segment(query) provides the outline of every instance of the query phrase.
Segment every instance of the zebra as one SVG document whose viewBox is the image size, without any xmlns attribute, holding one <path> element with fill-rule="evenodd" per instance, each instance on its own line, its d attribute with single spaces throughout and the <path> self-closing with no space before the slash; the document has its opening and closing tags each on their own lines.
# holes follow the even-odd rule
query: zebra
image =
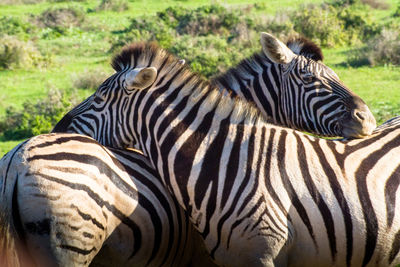
<svg viewBox="0 0 400 267">
<path fill-rule="evenodd" d="M 285 58 L 273 58 L 268 54 L 270 50 L 263 48 L 262 52 L 245 59 L 237 66 L 230 69 L 226 72 L 213 78 L 211 82 L 223 90 L 227 90 L 233 96 L 237 96 L 255 104 L 265 116 L 270 118 L 273 123 L 324 136 L 342 136 L 346 138 L 361 138 L 369 135 L 376 126 L 376 121 L 368 107 L 360 97 L 346 88 L 333 71 L 322 63 L 323 55 L 320 48 L 305 38 L 300 37 L 288 39 L 286 50 L 291 49 L 293 53 L 287 51 L 298 64 L 285 64 Z M 69 132 L 85 133 L 86 129 L 80 129 L 81 125 L 73 125 Z M 61 120 L 53 130 L 57 132 L 59 128 L 63 129 L 64 120 Z M 82 105 L 83 106 L 93 100 L 94 96 Z M 294 53 L 300 56 L 295 57 Z M 292 68 L 297 65 L 297 69 Z"/>
<path fill-rule="evenodd" d="M 21 144 L 8 153 L 0 162 L 0 168 L 2 204 L 2 227 L 8 226 L 15 230 L 3 231 L 3 241 L 11 242 L 17 237 L 18 249 L 14 250 L 8 245 L 4 245 L 0 253 L 5 253 L 7 246 L 12 253 L 19 252 L 8 260 L 11 266 L 18 266 L 15 262 L 22 262 L 21 267 L 33 262 L 38 266 L 135 266 L 214 266 L 202 246 L 200 237 L 189 222 L 185 213 L 164 188 L 151 165 L 142 154 L 136 151 L 107 149 L 89 137 L 76 134 L 63 134 L 59 133 L 36 136 Z M 7 262 L 3 256 L 2 267 Z M 26 251 L 23 255 L 19 251 Z"/>
<path fill-rule="evenodd" d="M 318 51 L 319 48 L 314 48 L 312 43 L 303 39 L 297 39 L 289 42 L 288 46 L 293 50 L 299 54 L 307 54 L 307 56 L 315 60 L 322 60 L 322 54 L 320 50 Z M 221 76 L 214 79 L 215 83 L 219 83 L 223 84 L 230 83 L 237 78 L 237 73 L 236 75 L 237 70 L 241 68 L 243 74 L 249 68 L 245 66 L 250 66 L 253 68 L 259 64 L 254 62 L 257 62 L 257 58 L 255 55 L 254 57 L 253 64 L 251 59 L 246 60 L 241 63 L 238 68 L 234 68 L 229 71 L 229 75 L 227 74 Z M 96 250 L 92 251 L 93 253 L 89 253 L 88 256 L 84 257 L 84 261 L 89 262 L 91 258 L 98 250 L 98 248 L 102 243 L 98 241 L 96 244 L 97 246 Z M 116 254 L 117 256 L 112 257 L 109 261 L 114 262 L 118 259 L 126 259 L 118 254 Z M 17 160 L 13 160 L 13 166 L 15 167 L 22 163 Z M 72 261 L 78 260 L 72 256 L 67 260 Z M 64 150 L 66 145 L 62 144 L 64 145 L 59 147 L 59 150 Z M 252 81 L 251 86 L 258 88 L 262 88 L 259 86 L 257 87 Z M 137 164 L 135 156 L 133 160 L 132 164 Z M 31 167 L 32 166 L 24 164 L 25 168 Z M 91 177 L 86 177 L 86 179 L 90 180 L 94 179 Z M 94 261 L 95 263 L 97 259 L 102 257 L 97 256 Z M 36 149 L 34 150 L 38 153 L 40 153 L 40 150 Z M 148 179 L 154 180 L 151 175 Z M 275 121 L 275 123 L 283 123 L 280 121 Z M 118 165 L 110 168 L 118 168 Z M 83 172 L 78 175 L 84 176 Z M 24 176 L 18 176 L 21 178 L 25 179 Z M 64 229 L 66 234 L 69 231 Z M 39 243 L 40 244 L 47 244 L 45 242 Z M 53 249 L 48 247 L 46 249 L 48 250 Z M 266 67 L 264 71 L 269 71 Z M 244 78 L 244 81 L 248 80 L 248 78 Z M 108 166 L 112 165 L 109 161 Z M 319 134 L 327 134 L 323 132 Z M 133 259 L 135 259 L 137 263 L 137 257 Z M 125 162 L 128 159 L 124 158 Z M 247 84 L 245 88 L 249 87 Z M 42 221 L 47 219 L 45 217 Z M 71 148 L 66 147 L 70 150 Z M 312 130 L 315 132 L 316 130 Z M 121 245 L 121 243 L 120 246 L 125 247 Z M 116 255 L 115 254 L 110 255 Z M 253 100 L 254 102 L 254 97 Z M 77 175 L 79 174 L 74 174 Z M 136 178 L 131 178 L 134 179 Z M 51 237 L 54 238 L 56 237 Z M 107 242 L 106 245 L 107 247 Z M 132 261 L 127 261 L 130 262 Z"/>
<path fill-rule="evenodd" d="M 63 123 L 64 130 L 77 125 L 104 145 L 121 148 L 132 147 L 141 149 L 159 174 L 163 183 L 188 214 L 191 221 L 199 232 L 208 251 L 217 264 L 227 266 L 353 266 L 393 266 L 400 263 L 400 215 L 397 211 L 400 199 L 398 187 L 400 183 L 400 130 L 389 127 L 368 138 L 339 141 L 320 139 L 294 130 L 269 123 L 254 106 L 222 92 L 214 86 L 178 63 L 177 59 L 166 51 L 151 44 L 135 44 L 125 47 L 111 62 L 116 71 L 87 101 L 69 113 Z M 263 33 L 263 49 L 269 49 L 270 57 L 288 60 L 286 69 L 295 70 L 302 67 L 297 64 L 300 56 L 293 55 L 284 44 L 271 35 Z M 335 76 L 329 76 L 330 80 L 313 82 L 339 84 Z M 311 60 L 309 67 L 320 64 Z"/>
<path fill-rule="evenodd" d="M 332 136 L 354 137 L 358 138 L 368 136 L 377 125 L 374 117 L 362 99 L 346 88 L 333 71 L 322 64 L 317 64 L 309 68 L 309 61 L 323 62 L 323 55 L 321 49 L 314 43 L 303 37 L 298 37 L 287 40 L 287 48 L 297 55 L 302 55 L 309 60 L 301 59 L 302 63 L 299 62 L 301 75 L 296 74 L 295 77 L 285 77 L 289 75 L 293 75 L 293 71 L 286 69 L 284 59 L 273 60 L 268 54 L 269 50 L 263 49 L 263 53 L 256 53 L 251 57 L 242 61 L 239 65 L 214 78 L 215 84 L 221 88 L 229 88 L 233 94 L 252 102 L 261 110 L 264 115 L 272 118 L 274 123 L 319 135 Z M 310 82 L 316 82 L 321 79 L 332 82 L 325 88 L 316 88 L 314 83 L 312 87 L 309 86 Z"/>
</svg>

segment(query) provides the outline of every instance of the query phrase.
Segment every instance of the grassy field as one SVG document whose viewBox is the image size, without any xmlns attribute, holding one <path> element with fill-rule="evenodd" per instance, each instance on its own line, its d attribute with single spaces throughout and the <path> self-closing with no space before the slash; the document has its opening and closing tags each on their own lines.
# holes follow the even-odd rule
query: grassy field
<svg viewBox="0 0 400 267">
<path fill-rule="evenodd" d="M 56 38 L 46 38 L 35 40 L 41 51 L 50 54 L 52 59 L 49 65 L 38 68 L 9 70 L 0 70 L 0 117 L 4 116 L 6 108 L 10 105 L 20 109 L 25 101 L 45 97 L 49 89 L 55 88 L 59 89 L 70 90 L 74 88 L 74 78 L 85 72 L 101 70 L 108 74 L 112 73 L 109 63 L 112 53 L 109 52 L 113 36 L 111 33 L 121 31 L 129 25 L 132 18 L 144 15 L 153 15 L 157 12 L 171 6 L 180 6 L 190 8 L 217 3 L 230 7 L 239 7 L 262 2 L 260 1 L 226 0 L 222 1 L 212 0 L 190 0 L 186 1 L 168 0 L 160 1 L 137 0 L 129 2 L 129 9 L 121 12 L 105 11 L 87 12 L 85 23 L 96 26 L 96 30 L 80 28 L 70 28 L 66 34 Z M 341 47 L 339 48 L 324 48 L 325 63 L 333 69 L 341 78 L 345 84 L 364 99 L 381 122 L 395 115 L 400 115 L 400 91 L 397 87 L 400 76 L 400 67 L 386 66 L 370 67 L 366 66 L 355 68 L 347 65 L 347 54 L 353 47 Z M 41 2 L 37 4 L 6 5 L 0 0 L 0 16 L 13 16 L 28 20 L 49 8 L 75 6 L 82 10 L 93 10 L 98 6 L 100 1 L 59 2 L 53 3 Z M 322 0 L 299 1 L 295 0 L 271 0 L 262 11 L 265 16 L 272 16 L 278 12 L 282 12 L 282 5 L 287 9 L 294 9 L 306 3 L 322 4 Z M 391 6 L 388 10 L 375 10 L 373 16 L 383 19 L 395 10 L 395 0 L 387 1 Z M 0 139 L 0 157 L 21 141 L 5 141 Z M 79 90 L 79 94 L 82 98 L 90 94 L 91 90 Z M 44 36 L 43 32 L 39 33 Z"/>
</svg>

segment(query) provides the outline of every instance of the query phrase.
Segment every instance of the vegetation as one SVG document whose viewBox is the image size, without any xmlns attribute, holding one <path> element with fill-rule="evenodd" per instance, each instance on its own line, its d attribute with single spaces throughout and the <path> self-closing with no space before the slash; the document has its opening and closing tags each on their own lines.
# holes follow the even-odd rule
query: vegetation
<svg viewBox="0 0 400 267">
<path fill-rule="evenodd" d="M 326 64 L 334 69 L 344 82 L 368 103 L 380 123 L 400 113 L 400 91 L 397 86 L 400 75 L 400 38 L 400 6 L 393 0 L 309 0 L 300 5 L 295 0 L 274 0 L 266 2 L 258 0 L 227 0 L 223 1 L 213 0 L 167 0 L 161 1 L 131 0 L 0 0 L 0 111 L 0 156 L 19 141 L 13 141 L 49 131 L 61 116 L 75 104 L 91 93 L 112 71 L 108 63 L 112 55 L 125 44 L 134 41 L 156 41 L 162 46 L 187 61 L 194 70 L 208 77 L 225 70 L 259 49 L 259 33 L 264 30 L 284 39 L 293 35 L 304 35 L 322 46 Z"/>
</svg>

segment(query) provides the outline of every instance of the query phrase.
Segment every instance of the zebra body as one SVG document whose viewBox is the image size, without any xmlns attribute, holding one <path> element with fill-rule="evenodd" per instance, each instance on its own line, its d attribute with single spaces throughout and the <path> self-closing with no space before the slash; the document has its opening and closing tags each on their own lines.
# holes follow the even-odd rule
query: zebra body
<svg viewBox="0 0 400 267">
<path fill-rule="evenodd" d="M 278 92 L 283 88 L 287 89 L 287 87 L 277 85 L 281 79 L 272 76 L 280 75 L 284 76 L 281 66 L 278 64 L 273 62 L 264 56 L 256 55 L 253 58 L 243 61 L 239 66 L 228 71 L 229 72 L 214 79 L 214 82 L 223 88 L 224 83 L 235 89 L 235 93 L 244 97 L 250 94 L 251 96 L 250 100 L 258 105 L 264 115 L 271 116 L 275 123 L 284 124 L 294 127 L 303 129 L 325 135 L 337 135 L 342 134 L 342 125 L 349 125 L 345 118 L 346 114 L 344 111 L 339 108 L 335 116 L 339 118 L 341 123 L 333 124 L 341 127 L 336 127 L 334 132 L 331 128 L 322 127 L 323 123 L 322 121 L 317 121 L 317 124 L 308 125 L 308 124 L 312 118 L 304 119 L 305 118 L 304 114 L 312 116 L 314 111 L 310 109 L 302 114 L 297 114 L 298 118 L 293 118 L 293 114 L 287 115 L 285 118 L 285 114 L 290 114 L 282 112 L 284 105 L 280 103 L 281 100 L 285 102 L 285 97 L 279 98 L 270 98 L 274 95 L 285 95 Z M 81 254 L 85 254 L 85 256 L 80 255 L 76 256 L 79 252 L 73 253 L 64 253 L 63 251 L 67 249 L 73 250 L 74 248 L 68 246 L 63 248 L 47 246 L 44 250 L 43 255 L 48 251 L 55 250 L 53 260 L 58 262 L 75 261 L 81 264 L 90 263 L 92 258 L 103 245 L 103 251 L 94 258 L 94 263 L 105 262 L 106 257 L 111 262 L 123 265 L 127 263 L 135 262 L 140 265 L 139 262 L 144 262 L 137 256 L 133 257 L 134 261 L 128 260 L 125 254 L 131 251 L 132 247 L 127 240 L 120 240 L 117 238 L 113 238 L 117 235 L 113 234 L 104 241 L 103 239 L 98 239 L 85 245 L 92 248 L 88 250 L 75 246 L 75 250 L 80 249 Z M 321 60 L 322 58 L 318 49 L 308 49 L 310 44 L 303 40 L 297 40 L 288 45 L 298 54 L 307 54 L 309 58 L 313 58 L 315 60 Z M 355 110 L 368 113 L 369 111 L 363 102 L 358 101 L 358 97 L 351 93 L 343 94 L 349 97 L 347 99 L 342 96 L 333 100 L 332 103 L 339 100 L 340 103 L 351 104 L 355 107 L 351 110 L 354 114 Z M 144 225 L 144 227 L 152 225 L 146 217 L 147 212 L 151 214 L 151 211 L 143 212 L 147 208 L 136 201 L 128 198 L 128 204 L 124 204 L 125 208 L 134 205 L 138 205 L 135 209 L 135 219 L 142 218 L 142 222 L 138 224 L 139 228 Z M 59 220 L 65 219 L 64 213 L 60 214 L 56 210 L 51 204 L 45 204 L 50 206 L 52 209 L 45 214 L 42 212 L 37 214 L 38 221 L 48 222 L 48 216 L 52 216 Z M 41 244 L 55 244 L 58 239 L 53 236 L 49 236 L 45 241 L 34 239 L 31 243 L 30 247 L 34 247 L 36 243 Z M 70 235 L 70 232 L 78 235 L 71 235 L 78 240 L 84 242 L 79 232 L 71 232 L 71 229 L 67 228 L 58 229 L 58 234 Z M 82 172 L 70 174 L 73 177 L 95 182 L 94 176 L 90 176 Z M 59 194 L 55 188 L 51 189 L 44 188 L 40 182 L 35 190 L 43 191 L 46 194 Z M 34 167 L 36 163 L 22 164 L 14 159 L 13 166 L 23 166 L 25 169 Z M 357 135 L 361 130 L 364 131 L 367 124 L 364 125 L 365 121 L 355 120 L 356 124 L 363 127 L 357 129 L 356 131 Z M 41 179 L 40 175 L 29 177 L 28 178 L 21 174 L 18 176 L 21 181 L 25 181 L 28 179 Z M 120 168 L 119 164 L 112 164 L 108 159 L 108 171 Z M 138 155 L 134 155 L 132 163 L 133 165 L 147 161 L 143 159 L 137 159 Z M 120 160 L 124 160 L 126 163 L 122 164 L 126 169 L 129 161 L 126 156 L 115 156 Z M 134 177 L 128 172 L 121 176 L 128 180 L 128 176 L 135 181 L 141 180 Z M 67 144 L 61 143 L 57 150 L 71 149 Z M 268 84 L 263 77 L 273 77 L 276 81 Z M 40 154 L 45 152 L 44 149 L 34 149 L 35 153 Z M 127 227 L 118 226 L 116 229 L 116 233 L 120 232 Z M 148 177 L 150 181 L 154 181 L 154 173 L 149 173 Z M 81 214 L 75 210 L 71 209 L 69 214 Z M 24 219 L 28 220 L 32 219 L 32 213 L 28 213 L 29 215 Z M 80 128 L 73 130 L 70 129 L 70 132 L 81 132 Z M 68 194 L 74 194 L 74 190 L 68 188 Z M 141 190 L 135 189 L 132 193 L 140 194 Z M 34 196 L 27 194 L 25 197 L 28 203 L 29 198 Z M 67 201 L 65 201 L 77 209 L 77 203 L 73 204 Z M 71 154 L 78 154 L 79 150 L 74 149 Z M 93 152 L 99 150 L 104 151 L 100 148 L 95 146 Z M 140 247 L 140 252 L 146 250 L 146 246 Z M 324 113 L 321 108 L 318 112 L 323 117 Z M 159 233 L 154 231 L 155 237 L 160 238 Z M 160 263 L 154 260 L 150 263 L 157 265 Z M 23 208 L 32 211 L 35 209 L 30 209 L 28 205 Z M 119 236 L 130 236 L 131 232 L 126 235 L 120 233 Z M 48 162 L 41 160 L 40 164 L 48 164 Z M 101 176 L 103 182 L 107 184 L 105 177 Z M 89 197 L 83 193 L 82 200 Z M 120 205 L 122 204 L 115 199 L 113 200 L 116 201 L 115 205 Z M 78 167 L 80 166 L 75 166 L 74 170 L 83 170 Z M 148 188 L 144 188 L 143 190 L 149 195 Z M 42 207 L 44 203 L 39 203 L 37 207 Z M 127 219 L 129 217 L 124 213 L 123 218 Z M 142 211 L 144 215 L 139 215 L 139 210 Z M 134 241 L 138 235 L 133 234 Z M 55 241 L 49 243 L 48 238 Z M 50 137 L 44 136 L 44 141 Z M 129 190 L 123 194 L 129 195 Z M 145 243 L 151 247 L 151 242 Z M 73 166 L 75 162 L 71 162 L 71 166 Z M 265 98 L 270 101 L 266 103 Z M 337 104 L 330 104 L 332 105 L 341 106 Z M 96 168 L 99 167 L 95 165 L 92 167 Z M 118 154 L 115 150 L 113 154 Z M 58 175 L 62 176 L 62 171 Z M 92 218 L 97 218 L 94 214 Z M 240 77 L 242 82 L 238 81 Z M 167 240 L 171 240 L 172 238 L 167 238 Z M 270 93 L 274 90 L 274 94 Z M 278 107 L 275 111 L 274 107 Z M 368 118 L 368 114 L 364 116 Z M 27 149 L 25 145 L 23 149 Z M 88 162 L 84 162 L 84 164 L 88 164 Z M 141 174 L 140 171 L 136 175 Z M 110 195 L 109 191 L 106 195 Z M 142 233 L 138 230 L 138 234 Z M 171 208 L 176 210 L 176 207 Z M 263 105 L 260 104 L 262 100 Z M 277 104 L 271 104 L 271 102 L 275 103 Z M 292 123 L 291 120 L 297 124 Z M 102 236 L 106 235 L 104 232 Z M 238 87 L 234 85 L 240 85 Z M 132 229 L 128 229 L 130 232 Z M 189 241 L 195 243 L 195 241 Z M 185 225 L 185 223 L 180 224 Z"/>
<path fill-rule="evenodd" d="M 108 150 L 89 137 L 75 134 L 49 134 L 35 137 L 20 145 L 8 153 L 0 162 L 1 177 L 2 207 L 28 251 L 31 258 L 39 266 L 87 266 L 91 264 L 95 266 L 163 266 L 213 265 L 204 252 L 200 239 L 189 222 L 185 213 L 170 196 L 156 176 L 148 161 L 139 152 L 118 150 Z"/>
<path fill-rule="evenodd" d="M 369 138 L 342 142 L 319 139 L 296 131 L 267 123 L 255 108 L 239 100 L 230 98 L 182 66 L 169 53 L 150 45 L 138 45 L 125 48 L 113 61 L 118 73 L 103 84 L 91 98 L 68 114 L 59 130 L 79 125 L 104 145 L 119 147 L 134 146 L 143 150 L 160 176 L 165 185 L 189 215 L 190 219 L 201 234 L 207 249 L 218 264 L 226 266 L 286 266 L 382 266 L 398 264 L 400 218 L 396 212 L 400 193 L 397 189 L 400 182 L 400 144 L 399 131 L 390 127 Z"/>
</svg>

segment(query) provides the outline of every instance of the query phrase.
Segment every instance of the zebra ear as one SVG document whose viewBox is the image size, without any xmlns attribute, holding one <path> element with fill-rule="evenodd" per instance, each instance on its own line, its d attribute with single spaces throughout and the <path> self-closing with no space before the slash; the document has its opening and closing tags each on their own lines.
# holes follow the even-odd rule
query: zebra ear
<svg viewBox="0 0 400 267">
<path fill-rule="evenodd" d="M 263 32 L 261 34 L 261 43 L 264 54 L 269 58 L 272 62 L 280 64 L 287 64 L 291 62 L 295 56 L 295 54 L 283 43 L 275 37 L 273 35 Z"/>
<path fill-rule="evenodd" d="M 125 80 L 125 85 L 126 89 L 131 90 L 138 89 L 136 90 L 141 90 L 148 87 L 152 84 L 153 84 L 156 79 L 157 75 L 157 69 L 153 67 L 149 67 L 145 68 L 137 68 L 130 71 L 126 73 Z"/>
</svg>

